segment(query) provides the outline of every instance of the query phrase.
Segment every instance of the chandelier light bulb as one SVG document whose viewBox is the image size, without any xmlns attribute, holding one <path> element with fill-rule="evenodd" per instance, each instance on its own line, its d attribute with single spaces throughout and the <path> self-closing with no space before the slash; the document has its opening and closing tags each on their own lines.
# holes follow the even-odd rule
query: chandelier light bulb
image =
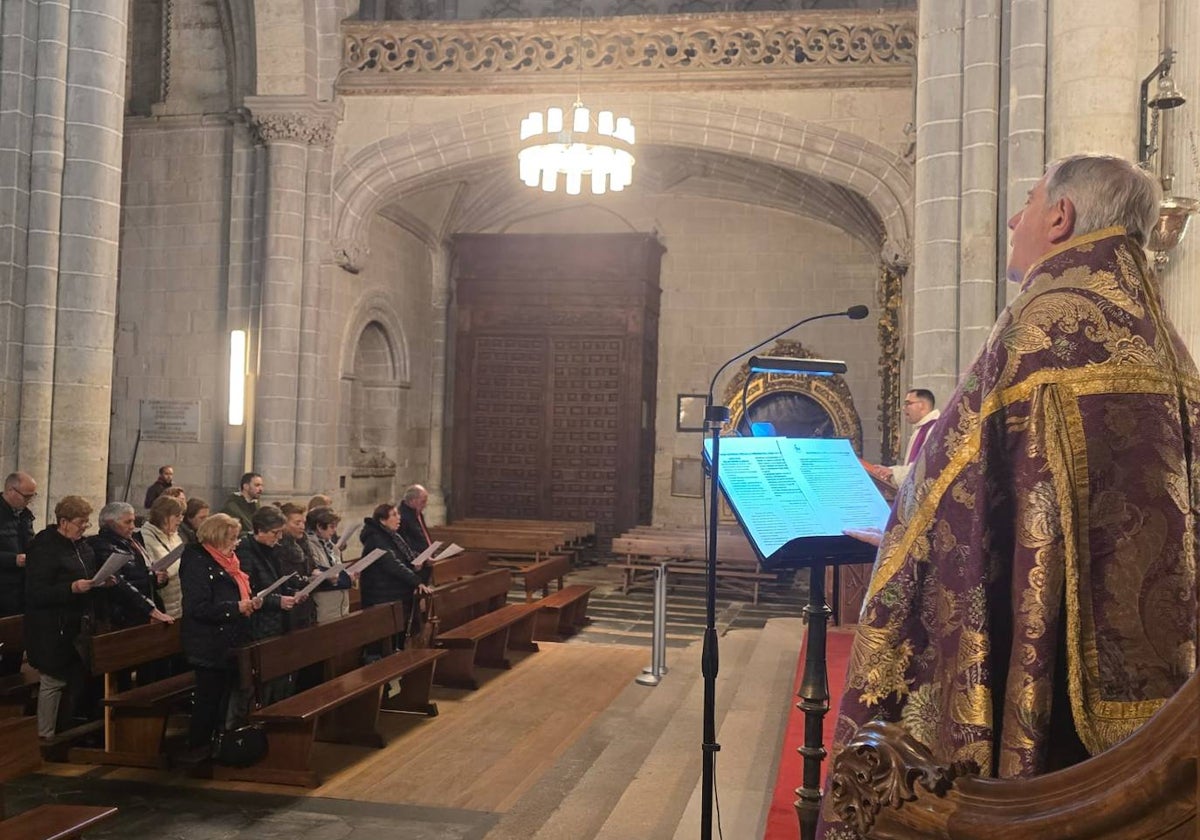
<svg viewBox="0 0 1200 840">
<path fill-rule="evenodd" d="M 522 120 L 520 127 L 521 148 L 518 154 L 520 179 L 528 186 L 548 192 L 557 191 L 561 174 L 568 195 L 582 194 L 584 178 L 588 177 L 591 194 L 596 195 L 619 191 L 631 185 L 634 154 L 635 129 L 630 117 L 616 117 L 612 111 L 599 111 L 595 115 L 580 102 L 576 102 L 568 116 L 561 107 L 552 107 L 543 112 L 534 111 Z"/>
</svg>

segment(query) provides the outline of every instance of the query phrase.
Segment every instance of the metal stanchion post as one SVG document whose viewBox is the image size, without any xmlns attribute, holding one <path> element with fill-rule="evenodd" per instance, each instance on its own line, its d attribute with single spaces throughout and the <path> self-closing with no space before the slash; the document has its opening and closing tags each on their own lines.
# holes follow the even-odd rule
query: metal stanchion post
<svg viewBox="0 0 1200 840">
<path fill-rule="evenodd" d="M 666 630 L 667 618 L 667 598 L 668 570 L 667 563 L 662 563 L 659 568 L 658 580 L 662 584 L 656 588 L 656 618 L 660 643 L 658 649 L 659 655 L 657 660 L 658 672 L 661 677 L 669 672 L 666 662 L 667 634 Z"/>
<path fill-rule="evenodd" d="M 643 673 L 634 679 L 641 685 L 656 686 L 661 682 L 661 665 L 664 655 L 662 648 L 665 647 L 665 619 L 662 615 L 665 610 L 665 564 L 654 570 L 655 580 L 654 612 L 652 626 L 652 641 L 651 666 L 643 669 Z"/>
</svg>

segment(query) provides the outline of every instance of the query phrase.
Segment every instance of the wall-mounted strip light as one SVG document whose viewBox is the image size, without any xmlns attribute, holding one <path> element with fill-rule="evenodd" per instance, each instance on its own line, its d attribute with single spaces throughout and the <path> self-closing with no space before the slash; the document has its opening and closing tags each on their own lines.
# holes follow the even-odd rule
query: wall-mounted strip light
<svg viewBox="0 0 1200 840">
<path fill-rule="evenodd" d="M 240 426 L 244 424 L 245 414 L 247 347 L 247 334 L 245 330 L 233 330 L 230 334 L 230 349 L 228 423 L 233 426 Z"/>
</svg>

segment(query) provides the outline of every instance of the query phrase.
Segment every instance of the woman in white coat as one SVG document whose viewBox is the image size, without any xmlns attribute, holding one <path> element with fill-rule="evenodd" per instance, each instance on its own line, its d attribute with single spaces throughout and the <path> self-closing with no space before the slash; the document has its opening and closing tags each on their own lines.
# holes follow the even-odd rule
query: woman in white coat
<svg viewBox="0 0 1200 840">
<path fill-rule="evenodd" d="M 142 540 L 153 564 L 183 543 L 178 528 L 184 513 L 184 504 L 177 498 L 161 494 L 151 506 L 148 519 L 141 527 Z M 182 596 L 179 580 L 179 559 L 165 569 L 166 582 L 159 591 L 165 613 L 176 620 L 182 616 Z"/>
</svg>

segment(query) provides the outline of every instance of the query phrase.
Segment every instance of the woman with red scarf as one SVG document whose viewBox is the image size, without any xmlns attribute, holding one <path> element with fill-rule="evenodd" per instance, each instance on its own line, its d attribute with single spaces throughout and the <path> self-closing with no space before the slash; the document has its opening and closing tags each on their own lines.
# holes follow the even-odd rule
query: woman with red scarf
<svg viewBox="0 0 1200 840">
<path fill-rule="evenodd" d="M 197 530 L 198 544 L 189 545 L 181 558 L 179 578 L 181 586 L 183 611 L 181 639 L 184 652 L 196 675 L 193 707 L 189 735 L 189 746 L 195 750 L 210 749 L 217 730 L 224 727 L 231 694 L 237 682 L 236 648 L 250 642 L 250 616 L 261 604 L 261 599 L 253 597 L 248 576 L 241 569 L 234 550 L 240 531 L 240 522 L 226 514 L 213 514 Z"/>
</svg>

